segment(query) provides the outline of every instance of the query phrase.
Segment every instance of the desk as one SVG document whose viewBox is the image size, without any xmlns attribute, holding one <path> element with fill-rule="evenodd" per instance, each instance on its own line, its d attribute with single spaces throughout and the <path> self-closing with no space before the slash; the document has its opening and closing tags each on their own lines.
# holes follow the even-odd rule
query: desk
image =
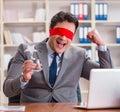
<svg viewBox="0 0 120 112">
<path fill-rule="evenodd" d="M 26 107 L 25 112 L 120 112 L 120 109 L 112 109 L 98 110 L 89 110 L 79 109 L 73 108 L 74 105 L 78 103 L 23 103 L 21 104 L 9 104 L 12 105 L 25 105 Z M 8 112 L 8 111 L 1 111 L 4 112 Z M 14 111 L 10 111 L 9 112 L 13 112 Z"/>
</svg>

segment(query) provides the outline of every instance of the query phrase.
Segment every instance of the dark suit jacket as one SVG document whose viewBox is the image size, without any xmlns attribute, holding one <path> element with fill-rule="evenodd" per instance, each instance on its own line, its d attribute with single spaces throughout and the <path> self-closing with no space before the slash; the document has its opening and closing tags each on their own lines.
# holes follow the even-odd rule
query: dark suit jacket
<svg viewBox="0 0 120 112">
<path fill-rule="evenodd" d="M 21 89 L 20 77 L 21 77 L 22 70 L 21 68 L 23 63 L 27 58 L 24 52 L 26 46 L 22 44 L 23 45 L 20 45 L 16 54 L 9 70 L 8 73 L 6 80 L 5 79 L 3 90 L 6 96 L 10 97 L 15 95 L 21 92 L 21 97 L 20 101 L 23 102 L 49 102 L 51 98 L 52 97 L 53 97 L 59 102 L 77 102 L 77 95 L 76 91 L 80 76 L 81 77 L 85 77 L 83 78 L 89 79 L 90 70 L 93 68 L 112 68 L 111 60 L 110 56 L 109 51 L 103 52 L 99 51 L 98 53 L 100 62 L 100 64 L 93 62 L 86 54 L 85 49 L 78 47 L 73 46 L 71 45 L 64 53 L 62 61 L 62 65 L 56 81 L 54 87 L 52 88 L 49 82 L 49 77 L 48 56 L 47 52 L 46 41 L 44 41 L 42 42 L 34 45 L 39 52 L 39 58 L 41 62 L 43 65 L 43 70 L 40 72 L 38 72 L 34 73 L 31 79 L 24 89 Z"/>
</svg>

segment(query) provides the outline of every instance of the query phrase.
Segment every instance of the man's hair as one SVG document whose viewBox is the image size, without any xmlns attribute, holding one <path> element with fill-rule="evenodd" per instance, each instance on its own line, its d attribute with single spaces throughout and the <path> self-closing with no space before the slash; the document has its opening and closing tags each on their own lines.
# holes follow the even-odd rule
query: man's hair
<svg viewBox="0 0 120 112">
<path fill-rule="evenodd" d="M 54 28 L 55 27 L 57 23 L 67 21 L 75 24 L 75 29 L 76 27 L 75 31 L 76 30 L 79 24 L 78 20 L 76 20 L 78 19 L 73 16 L 75 15 L 73 15 L 69 12 L 65 12 L 61 11 L 59 12 L 55 15 L 52 17 L 50 25 L 50 28 Z"/>
</svg>

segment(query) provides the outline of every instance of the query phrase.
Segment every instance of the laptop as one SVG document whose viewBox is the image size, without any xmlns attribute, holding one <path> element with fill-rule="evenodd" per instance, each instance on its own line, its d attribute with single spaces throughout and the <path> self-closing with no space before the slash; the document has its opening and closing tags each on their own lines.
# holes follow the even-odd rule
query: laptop
<svg viewBox="0 0 120 112">
<path fill-rule="evenodd" d="M 120 69 L 92 69 L 90 73 L 89 89 L 88 90 L 87 102 L 82 102 L 81 104 L 75 105 L 76 108 L 91 109 L 95 109 L 112 108 L 120 108 Z"/>
</svg>

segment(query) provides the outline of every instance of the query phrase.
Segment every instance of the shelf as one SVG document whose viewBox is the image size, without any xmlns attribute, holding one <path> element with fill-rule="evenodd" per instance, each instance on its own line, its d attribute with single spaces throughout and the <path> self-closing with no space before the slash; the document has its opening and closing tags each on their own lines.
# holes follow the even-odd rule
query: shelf
<svg viewBox="0 0 120 112">
<path fill-rule="evenodd" d="M 6 26 L 37 26 L 44 25 L 45 27 L 46 22 L 4 22 L 3 24 Z"/>
<path fill-rule="evenodd" d="M 120 0 L 96 0 L 96 2 L 108 2 L 111 3 L 109 2 L 117 3 L 115 2 L 119 3 L 120 1 Z"/>
<path fill-rule="evenodd" d="M 41 22 L 37 21 L 39 22 L 35 21 L 30 21 L 32 22 L 26 21 L 18 21 L 20 22 L 16 21 L 6 21 L 8 22 L 4 22 L 4 24 L 45 24 L 46 22 L 47 21 Z"/>
<path fill-rule="evenodd" d="M 4 45 L 4 48 L 14 48 L 18 47 L 18 45 Z"/>
<path fill-rule="evenodd" d="M 91 24 L 93 22 L 90 20 L 79 20 L 79 23 L 87 23 Z"/>
<path fill-rule="evenodd" d="M 80 47 L 92 47 L 92 44 L 85 44 L 73 43 L 72 45 Z"/>
<path fill-rule="evenodd" d="M 120 47 L 120 43 L 118 44 L 114 43 L 116 44 L 107 44 L 108 47 Z"/>
<path fill-rule="evenodd" d="M 120 21 L 116 20 L 118 21 L 114 20 L 110 20 L 104 21 L 98 21 L 98 20 L 94 22 L 97 24 L 102 24 L 115 25 L 120 24 Z"/>
<path fill-rule="evenodd" d="M 14 45 L 6 44 L 5 44 L 4 40 L 4 36 L 3 34 L 4 30 L 8 30 L 13 33 L 13 32 L 17 32 L 22 34 L 28 37 L 32 40 L 33 38 L 33 33 L 36 32 L 45 32 L 47 36 L 48 34 L 49 36 L 49 26 L 51 18 L 58 12 L 62 10 L 65 11 L 70 12 L 70 4 L 73 3 L 77 3 L 79 4 L 81 2 L 88 3 L 88 20 L 79 20 L 79 26 L 90 26 L 92 30 L 93 29 L 97 29 L 106 45 L 110 50 L 111 55 L 113 60 L 114 67 L 116 68 L 120 68 L 120 62 L 119 58 L 120 54 L 119 50 L 120 48 L 120 42 L 118 45 L 116 42 L 116 27 L 120 25 L 120 16 L 119 12 L 120 8 L 120 0 L 0 0 L 0 47 L 0 51 L 1 57 L 3 57 L 7 54 L 14 56 L 15 53 L 18 47 L 18 45 L 12 44 Z M 102 3 L 104 2 L 108 4 L 108 20 L 95 20 L 95 3 Z M 97 60 L 96 51 L 96 45 L 92 43 L 88 44 L 84 43 L 85 44 L 79 43 L 79 34 L 77 30 L 72 45 L 85 48 L 88 50 L 90 49 L 91 55 L 90 53 L 91 57 L 95 62 Z M 44 9 L 45 12 L 44 19 L 40 21 L 36 20 L 35 19 L 35 14 L 37 9 Z M 0 80 L 2 80 L 0 83 L 1 87 L 3 83 L 4 77 L 2 76 L 5 76 L 6 72 L 3 66 L 4 64 L 4 59 L 3 61 L 0 57 L 0 73 L 3 75 L 0 75 Z M 13 15 L 16 14 L 13 19 L 11 15 L 6 18 L 8 19 L 4 18 L 4 14 L 5 10 L 15 10 Z M 81 82 L 86 85 L 82 85 L 83 89 L 82 88 L 82 93 L 85 94 L 88 92 L 88 82 L 84 81 Z M 1 93 L 1 88 L 0 91 L 0 96 L 4 96 L 5 97 L 1 98 L 0 97 L 0 102 L 4 102 L 3 98 L 6 97 Z"/>
</svg>

